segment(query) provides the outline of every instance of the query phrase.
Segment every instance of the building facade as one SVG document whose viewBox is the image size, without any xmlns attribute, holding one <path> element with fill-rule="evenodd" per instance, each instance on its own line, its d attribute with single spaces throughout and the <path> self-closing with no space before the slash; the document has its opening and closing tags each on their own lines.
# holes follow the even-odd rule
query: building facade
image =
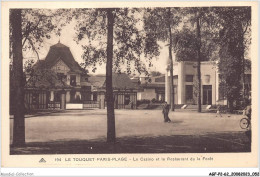
<svg viewBox="0 0 260 177">
<path fill-rule="evenodd" d="M 198 91 L 197 66 L 197 62 L 183 61 L 185 62 L 173 62 L 173 76 L 174 98 L 174 104 L 197 104 Z M 166 101 L 170 104 L 170 72 L 169 61 L 166 69 L 166 73 L 160 76 L 152 77 L 140 77 L 139 92 L 138 90 L 137 96 L 138 100 L 150 100 L 154 99 L 158 101 Z M 201 62 L 201 99 L 203 105 L 212 105 L 216 104 L 219 99 L 219 76 L 215 62 L 207 61 L 209 62 Z"/>
<path fill-rule="evenodd" d="M 174 105 L 197 105 L 198 97 L 199 93 L 198 82 L 197 66 L 197 62 L 189 61 L 184 61 L 180 62 L 173 62 L 173 75 Z M 201 64 L 201 101 L 202 105 L 214 105 L 218 104 L 227 105 L 227 101 L 225 95 L 225 88 L 221 82 L 221 76 L 218 71 L 217 62 L 213 61 L 202 61 Z M 137 95 L 137 100 L 149 100 L 166 101 L 170 104 L 170 97 L 171 93 L 170 88 L 170 61 L 167 62 L 166 72 L 160 76 L 152 77 L 139 77 L 139 89 Z M 244 92 L 246 98 L 251 98 L 251 71 L 248 67 L 245 72 L 245 81 L 240 83 L 245 88 L 241 92 L 241 99 Z"/>
<path fill-rule="evenodd" d="M 59 42 L 51 47 L 45 59 L 44 60 L 40 60 L 33 66 L 32 71 L 28 76 L 25 86 L 25 106 L 27 110 L 48 109 L 71 109 L 106 108 L 106 101 L 105 97 L 106 89 L 105 90 L 106 84 L 105 75 L 97 76 L 87 74 L 85 70 L 81 68 L 74 58 L 69 48 Z M 121 73 L 123 74 L 113 74 L 113 86 L 115 109 L 124 109 L 129 108 L 134 109 L 136 108 L 137 88 L 131 81 L 127 74 Z"/>
<path fill-rule="evenodd" d="M 151 77 L 150 78 L 146 77 L 140 77 L 139 80 L 139 86 L 138 84 L 139 89 L 137 95 L 137 99 L 140 100 L 152 100 L 154 99 L 158 101 L 164 101 L 165 99 L 165 76 L 163 75 L 159 76 Z"/>
<path fill-rule="evenodd" d="M 137 87 L 131 80 L 128 76 L 128 75 L 124 73 L 120 74 L 114 73 L 113 72 L 112 77 L 113 94 L 114 100 L 114 108 L 117 109 L 136 109 L 137 96 L 137 92 L 138 88 Z M 90 76 L 89 80 L 92 86 L 92 92 L 94 96 L 94 100 L 100 102 L 101 106 L 101 109 L 106 107 L 106 100 L 105 96 L 106 90 L 106 82 L 105 75 L 101 75 L 97 76 Z"/>
<path fill-rule="evenodd" d="M 28 75 L 25 87 L 25 106 L 27 110 L 42 109 L 73 109 L 98 108 L 102 109 L 106 107 L 106 80 L 105 75 L 88 75 L 79 65 L 75 60 L 69 48 L 59 42 L 51 47 L 45 59 L 37 62 L 33 67 L 33 74 Z M 136 109 L 137 105 L 137 100 L 149 100 L 166 101 L 170 104 L 170 61 L 166 68 L 166 73 L 158 76 L 150 77 L 137 77 L 130 79 L 128 75 L 124 73 L 120 74 L 113 73 L 112 82 L 113 87 L 114 105 L 115 109 Z M 197 62 L 187 61 L 181 62 L 173 62 L 173 69 L 174 104 L 184 104 L 188 105 L 197 104 L 198 96 L 198 87 Z M 216 62 L 208 61 L 206 62 L 201 62 L 201 99 L 202 105 L 215 105 L 219 103 L 226 104 L 226 101 L 220 88 L 220 81 L 221 76 L 219 75 Z M 251 87 L 251 72 L 248 70 L 245 76 L 246 82 L 244 86 L 246 93 L 250 93 Z"/>
<path fill-rule="evenodd" d="M 25 105 L 27 109 L 65 109 L 66 107 L 70 107 L 69 103 L 76 103 L 85 101 L 91 99 L 91 86 L 88 81 L 88 76 L 75 60 L 69 48 L 59 42 L 51 47 L 45 59 L 43 60 L 39 60 L 33 67 L 33 74 L 28 74 L 27 81 L 25 87 Z"/>
<path fill-rule="evenodd" d="M 197 62 L 184 61 L 182 62 L 174 62 L 173 65 L 174 87 L 174 104 L 197 104 L 198 95 Z M 218 90 L 219 82 L 219 78 L 216 63 L 214 62 L 208 61 L 206 62 L 201 62 L 201 99 L 203 105 L 213 105 L 217 103 L 219 96 L 219 88 Z M 166 70 L 165 81 L 166 79 L 165 85 L 166 101 L 170 103 L 170 72 L 168 66 Z"/>
</svg>

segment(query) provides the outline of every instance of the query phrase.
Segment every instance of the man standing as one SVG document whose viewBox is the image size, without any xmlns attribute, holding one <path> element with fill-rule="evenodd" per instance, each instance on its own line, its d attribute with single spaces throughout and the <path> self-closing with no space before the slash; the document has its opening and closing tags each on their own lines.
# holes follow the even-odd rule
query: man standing
<svg viewBox="0 0 260 177">
<path fill-rule="evenodd" d="M 167 103 L 166 101 L 163 106 L 163 108 L 162 112 L 164 116 L 164 122 L 171 122 L 171 121 L 168 116 L 170 107 Z"/>
</svg>

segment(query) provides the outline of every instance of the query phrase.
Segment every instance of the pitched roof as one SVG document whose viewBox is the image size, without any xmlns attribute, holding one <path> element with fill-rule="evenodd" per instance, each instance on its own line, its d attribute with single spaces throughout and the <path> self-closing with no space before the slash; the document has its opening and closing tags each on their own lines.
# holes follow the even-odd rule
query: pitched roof
<svg viewBox="0 0 260 177">
<path fill-rule="evenodd" d="M 165 76 L 163 74 L 162 76 L 158 76 L 154 77 L 154 81 L 155 83 L 158 82 L 165 82 Z"/>
<path fill-rule="evenodd" d="M 165 84 L 163 83 L 164 84 L 160 83 L 143 83 L 145 84 L 141 84 L 140 87 L 143 88 L 165 88 Z"/>
<path fill-rule="evenodd" d="M 101 76 L 90 76 L 88 79 L 88 80 L 91 84 L 92 85 L 97 88 L 99 88 L 103 87 L 106 77 L 103 75 Z"/>
<path fill-rule="evenodd" d="M 136 86 L 131 80 L 128 76 L 127 74 L 123 73 L 119 74 L 115 73 L 113 73 L 112 78 L 112 82 L 113 88 L 120 89 L 135 89 L 136 87 Z"/>
<path fill-rule="evenodd" d="M 32 76 L 29 79 L 26 84 L 26 87 L 31 88 L 69 88 L 72 86 L 67 85 L 65 78 L 62 79 L 58 77 L 56 73 L 49 69 L 50 70 L 36 70 Z"/>
<path fill-rule="evenodd" d="M 33 68 L 34 70 L 38 70 L 47 69 L 45 60 L 38 60 L 33 66 Z"/>
<path fill-rule="evenodd" d="M 75 60 L 69 48 L 63 44 L 59 43 L 56 44 L 50 47 L 50 49 L 45 59 L 46 60 L 40 60 L 40 62 L 37 62 L 39 66 L 35 66 L 37 69 L 37 67 L 44 68 L 50 68 L 55 65 L 58 61 L 58 60 L 62 60 L 70 69 L 73 72 L 81 73 L 82 71 L 81 67 L 79 65 Z"/>
</svg>

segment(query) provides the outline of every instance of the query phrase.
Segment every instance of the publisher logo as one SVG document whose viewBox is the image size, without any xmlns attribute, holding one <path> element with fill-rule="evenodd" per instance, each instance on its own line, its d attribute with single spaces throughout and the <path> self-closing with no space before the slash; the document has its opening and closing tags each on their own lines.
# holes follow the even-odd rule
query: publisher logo
<svg viewBox="0 0 260 177">
<path fill-rule="evenodd" d="M 39 162 L 40 163 L 46 163 L 45 159 L 43 158 L 41 158 Z"/>
</svg>

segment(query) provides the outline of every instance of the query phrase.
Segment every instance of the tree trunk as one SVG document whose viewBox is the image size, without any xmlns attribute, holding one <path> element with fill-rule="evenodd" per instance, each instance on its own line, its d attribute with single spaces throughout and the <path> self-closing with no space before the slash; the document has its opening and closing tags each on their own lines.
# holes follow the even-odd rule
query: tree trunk
<svg viewBox="0 0 260 177">
<path fill-rule="evenodd" d="M 106 91 L 107 111 L 107 142 L 114 143 L 116 139 L 115 130 L 115 124 L 114 105 L 113 92 L 112 79 L 112 75 L 113 51 L 113 30 L 114 20 L 113 9 L 107 9 L 107 23 L 108 27 L 107 40 L 107 55 L 106 74 Z"/>
<path fill-rule="evenodd" d="M 228 104 L 229 112 L 232 113 L 233 113 L 234 105 L 233 107 L 234 100 L 230 98 L 228 100 Z"/>
<path fill-rule="evenodd" d="M 171 24 L 170 22 L 171 16 L 170 8 L 168 8 L 168 21 L 169 19 L 168 23 L 169 39 L 169 58 L 171 62 L 170 63 L 170 99 L 171 111 L 174 111 L 174 93 L 173 78 L 173 65 L 172 50 L 172 39 Z"/>
<path fill-rule="evenodd" d="M 245 105 L 249 103 L 246 103 L 246 96 L 245 81 L 245 59 L 244 54 L 245 48 L 243 40 L 244 42 L 244 33 L 241 34 L 242 41 L 241 43 L 242 47 L 242 51 L 241 56 L 242 54 L 241 58 L 242 56 L 242 81 L 243 97 L 243 107 L 245 108 L 246 106 L 248 105 Z M 242 23 L 241 25 L 241 31 L 242 29 Z"/>
<path fill-rule="evenodd" d="M 245 49 L 244 42 L 244 34 L 242 24 L 243 23 L 239 22 L 238 26 L 238 30 L 237 28 L 240 37 L 238 42 L 239 44 L 238 48 L 239 47 L 241 52 L 238 52 L 242 55 L 238 58 L 240 58 L 240 64 L 241 68 L 240 68 L 242 75 L 243 76 L 240 75 L 239 79 L 240 77 L 239 81 L 241 80 L 241 76 L 242 78 L 242 92 L 243 102 L 242 106 L 245 107 L 247 103 L 246 102 L 246 97 L 245 80 L 245 62 L 244 53 Z M 241 102 L 239 101 L 241 100 L 237 99 L 235 100 Z"/>
<path fill-rule="evenodd" d="M 243 55 L 242 57 L 242 80 L 243 86 L 242 84 L 243 94 L 243 107 L 247 106 L 246 103 L 246 98 L 245 93 L 246 95 L 245 84 L 245 60 Z"/>
<path fill-rule="evenodd" d="M 13 135 L 13 145 L 16 146 L 21 146 L 25 144 L 25 130 L 24 109 L 24 94 L 23 73 L 23 66 L 22 45 L 22 38 L 21 9 L 14 9 L 9 12 L 11 13 L 10 20 L 10 24 L 12 29 L 13 55 L 13 61 L 14 79 L 15 95 L 14 93 L 15 98 L 14 107 L 14 116 Z"/>
<path fill-rule="evenodd" d="M 201 48 L 201 41 L 200 26 L 200 18 L 198 14 L 196 23 L 197 25 L 197 37 L 198 41 L 197 56 L 198 54 L 197 59 L 197 65 L 198 87 L 198 112 L 201 112 L 201 70 L 200 72 L 201 68 L 201 50 L 200 52 Z"/>
</svg>

